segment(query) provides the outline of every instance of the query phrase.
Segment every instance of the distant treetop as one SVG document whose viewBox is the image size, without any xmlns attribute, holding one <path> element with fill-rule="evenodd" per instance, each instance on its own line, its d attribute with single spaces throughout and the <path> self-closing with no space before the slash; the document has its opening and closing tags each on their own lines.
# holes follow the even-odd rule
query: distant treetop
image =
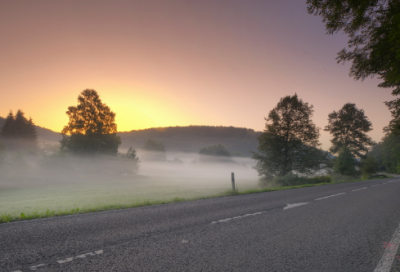
<svg viewBox="0 0 400 272">
<path fill-rule="evenodd" d="M 213 145 L 205 147 L 200 149 L 199 153 L 203 155 L 215 156 L 219 156 L 230 157 L 231 155 L 229 151 L 222 145 L 220 144 L 216 144 L 218 145 Z"/>
<path fill-rule="evenodd" d="M 144 150 L 148 151 L 152 151 L 165 152 L 165 148 L 163 144 L 152 139 L 148 139 L 145 143 L 143 147 Z"/>
</svg>

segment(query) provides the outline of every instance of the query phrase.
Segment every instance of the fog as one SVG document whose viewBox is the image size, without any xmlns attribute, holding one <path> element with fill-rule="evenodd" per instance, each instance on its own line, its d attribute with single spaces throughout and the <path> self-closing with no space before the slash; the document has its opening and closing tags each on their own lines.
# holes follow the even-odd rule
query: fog
<svg viewBox="0 0 400 272">
<path fill-rule="evenodd" d="M 237 180 L 257 180 L 257 172 L 253 169 L 255 162 L 251 158 L 239 157 L 226 158 L 206 156 L 193 153 L 178 153 L 169 152 L 167 155 L 166 161 L 157 161 L 145 160 L 141 161 L 138 174 L 147 176 L 172 178 L 181 179 L 185 179 L 189 182 L 199 182 L 214 183 L 219 182 L 224 183 L 229 183 L 230 181 L 231 172 L 234 172 Z M 139 158 L 144 157 L 144 153 L 150 153 L 140 150 L 137 151 Z"/>
<path fill-rule="evenodd" d="M 241 191 L 258 187 L 258 178 L 257 173 L 252 167 L 256 164 L 251 158 L 239 157 L 230 157 L 222 158 L 205 156 L 193 153 L 168 152 L 160 154 L 136 150 L 140 161 L 136 167 L 136 162 L 123 156 L 69 156 L 43 151 L 34 154 L 4 151 L 0 163 L 0 214 L 18 214 L 22 212 L 42 212 L 48 210 L 64 210 L 78 208 L 99 208 L 109 205 L 128 205 L 148 201 L 166 201 L 176 198 L 188 198 L 218 195 L 231 189 L 231 173 L 234 172 L 237 188 Z"/>
</svg>

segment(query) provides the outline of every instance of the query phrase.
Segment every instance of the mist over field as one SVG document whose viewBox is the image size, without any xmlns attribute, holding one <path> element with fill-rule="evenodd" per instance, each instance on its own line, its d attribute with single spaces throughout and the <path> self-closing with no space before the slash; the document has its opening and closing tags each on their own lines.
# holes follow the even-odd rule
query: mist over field
<svg viewBox="0 0 400 272">
<path fill-rule="evenodd" d="M 157 160 L 157 152 L 147 152 L 143 150 L 136 150 L 140 161 L 139 167 L 135 168 L 134 164 L 128 160 L 113 156 L 92 156 L 88 157 L 22 154 L 17 152 L 8 152 L 7 157 L 1 168 L 0 183 L 0 215 L 8 214 L 17 216 L 23 213 L 43 213 L 47 211 L 63 211 L 75 209 L 99 208 L 114 205 L 130 206 L 146 202 L 169 201 L 175 198 L 188 198 L 201 197 L 221 194 L 231 189 L 231 172 L 235 172 L 236 186 L 241 190 L 257 188 L 258 184 L 257 172 L 253 168 L 254 162 L 251 158 L 241 157 L 217 158 L 194 153 L 166 152 L 166 156 L 161 160 Z"/>
</svg>

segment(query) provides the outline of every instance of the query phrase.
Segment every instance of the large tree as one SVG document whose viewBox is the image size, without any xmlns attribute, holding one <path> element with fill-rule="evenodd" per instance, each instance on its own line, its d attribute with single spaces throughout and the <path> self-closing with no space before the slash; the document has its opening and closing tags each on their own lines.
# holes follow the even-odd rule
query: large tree
<svg viewBox="0 0 400 272">
<path fill-rule="evenodd" d="M 337 58 L 338 62 L 352 61 L 352 65 L 350 71 L 350 75 L 356 79 L 364 79 L 375 75 L 384 81 L 377 86 L 387 88 L 393 88 L 392 94 L 395 96 L 400 95 L 400 0 L 308 0 L 308 13 L 316 15 L 320 15 L 326 24 L 327 33 L 332 34 L 342 30 L 349 36 L 348 46 L 350 50 L 344 49 L 339 52 Z M 398 98 L 392 101 L 385 102 L 391 111 L 394 119 L 390 124 L 389 129 L 395 127 L 400 128 L 400 99 Z"/>
<path fill-rule="evenodd" d="M 336 155 L 343 147 L 347 147 L 354 156 L 361 158 L 367 153 L 369 149 L 374 143 L 370 137 L 366 133 L 372 130 L 372 123 L 370 122 L 362 109 L 358 109 L 354 103 L 347 103 L 337 112 L 335 111 L 329 114 L 328 122 L 330 123 L 323 129 L 331 133 L 333 137 L 331 140 L 332 145 L 329 151 Z"/>
<path fill-rule="evenodd" d="M 115 115 L 106 104 L 103 104 L 96 91 L 91 89 L 85 89 L 78 97 L 78 106 L 69 106 L 67 113 L 69 120 L 69 124 L 62 129 L 63 137 L 61 141 L 61 150 L 73 153 L 84 154 L 92 154 L 97 153 L 117 155 L 118 148 L 121 143 L 120 137 L 116 135 L 117 130 L 117 126 L 115 123 Z"/>
<path fill-rule="evenodd" d="M 266 122 L 266 127 L 264 131 L 258 138 L 259 143 L 258 152 L 255 152 L 253 156 L 257 163 L 255 168 L 261 177 L 268 179 L 274 176 L 283 176 L 294 171 L 301 173 L 309 174 L 318 169 L 326 156 L 318 147 L 319 130 L 311 120 L 313 113 L 313 106 L 304 102 L 296 95 L 283 97 L 274 109 L 270 111 L 268 118 L 265 118 Z"/>
</svg>

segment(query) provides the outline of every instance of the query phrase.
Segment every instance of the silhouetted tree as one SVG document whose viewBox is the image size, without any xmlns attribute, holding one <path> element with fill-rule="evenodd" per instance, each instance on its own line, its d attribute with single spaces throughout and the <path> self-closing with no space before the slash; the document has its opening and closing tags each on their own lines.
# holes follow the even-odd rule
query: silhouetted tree
<svg viewBox="0 0 400 272">
<path fill-rule="evenodd" d="M 6 118 L 5 122 L 0 132 L 0 135 L 4 138 L 13 138 L 17 137 L 17 135 L 15 127 L 15 119 L 13 114 L 11 110 L 10 112 Z"/>
<path fill-rule="evenodd" d="M 213 145 L 206 147 L 200 149 L 199 153 L 203 155 L 216 156 L 221 156 L 230 157 L 231 155 L 230 153 L 223 145 L 219 144 L 217 145 Z"/>
<path fill-rule="evenodd" d="M 31 118 L 29 120 L 24 116 L 24 112 L 22 110 L 18 110 L 15 117 L 11 111 L 8 115 L 1 130 L 0 131 L 0 135 L 4 140 L 7 146 L 8 146 L 12 149 L 24 150 L 35 151 L 37 148 L 37 133 L 36 128 Z"/>
<path fill-rule="evenodd" d="M 69 106 L 67 113 L 69 120 L 69 124 L 62 129 L 63 139 L 60 141 L 61 145 L 61 150 L 73 153 L 82 154 L 92 154 L 97 153 L 117 155 L 118 148 L 121 143 L 120 137 L 116 135 L 117 130 L 117 126 L 115 123 L 115 115 L 106 104 L 103 104 L 96 91 L 91 89 L 85 89 L 78 97 L 78 106 Z"/>
<path fill-rule="evenodd" d="M 139 159 L 136 154 L 136 150 L 131 147 L 130 147 L 127 152 L 126 151 L 125 157 L 131 160 L 138 161 L 139 161 Z"/>
<path fill-rule="evenodd" d="M 394 96 L 400 95 L 400 56 L 399 52 L 400 44 L 400 1 L 394 0 L 308 0 L 308 13 L 316 15 L 320 15 L 325 23 L 328 34 L 332 34 L 342 30 L 349 35 L 348 45 L 352 50 L 347 51 L 346 48 L 340 51 L 337 58 L 338 62 L 352 61 L 352 65 L 349 74 L 357 80 L 376 75 L 384 81 L 377 86 L 387 88 L 394 88 L 392 92 Z M 398 118 L 400 114 L 399 109 L 400 100 L 398 98 L 392 101 L 385 102 L 391 111 L 396 110 L 395 116 Z"/>
<path fill-rule="evenodd" d="M 120 157 L 128 160 L 126 160 L 118 162 L 120 170 L 124 170 L 123 172 L 131 174 L 136 173 L 139 168 L 140 159 L 137 157 L 136 150 L 131 147 L 129 147 L 129 148 L 125 154 L 119 154 L 119 158 Z"/>
<path fill-rule="evenodd" d="M 385 102 L 392 116 L 392 118 L 389 123 L 388 126 L 384 127 L 383 130 L 384 131 L 386 135 L 393 133 L 399 135 L 400 135 L 400 98 L 395 100 Z"/>
<path fill-rule="evenodd" d="M 354 103 L 347 103 L 337 112 L 335 111 L 329 114 L 329 118 L 328 119 L 329 123 L 324 130 L 330 132 L 334 138 L 331 140 L 332 146 L 330 150 L 333 154 L 337 154 L 344 146 L 348 148 L 354 156 L 362 158 L 367 153 L 370 147 L 374 144 L 371 138 L 366 133 L 372 130 L 372 125 L 362 109 L 358 109 Z"/>
<path fill-rule="evenodd" d="M 283 97 L 274 109 L 270 111 L 268 118 L 265 118 L 266 122 L 266 127 L 264 131 L 258 138 L 259 144 L 258 153 L 254 153 L 253 157 L 257 162 L 255 169 L 256 169 L 261 177 L 268 179 L 274 176 L 283 176 L 294 171 L 301 173 L 309 174 L 318 169 L 321 163 L 325 162 L 327 154 L 318 148 L 319 144 L 318 140 L 319 134 L 319 130 L 311 120 L 313 112 L 313 106 L 304 102 L 296 95 Z"/>
</svg>

